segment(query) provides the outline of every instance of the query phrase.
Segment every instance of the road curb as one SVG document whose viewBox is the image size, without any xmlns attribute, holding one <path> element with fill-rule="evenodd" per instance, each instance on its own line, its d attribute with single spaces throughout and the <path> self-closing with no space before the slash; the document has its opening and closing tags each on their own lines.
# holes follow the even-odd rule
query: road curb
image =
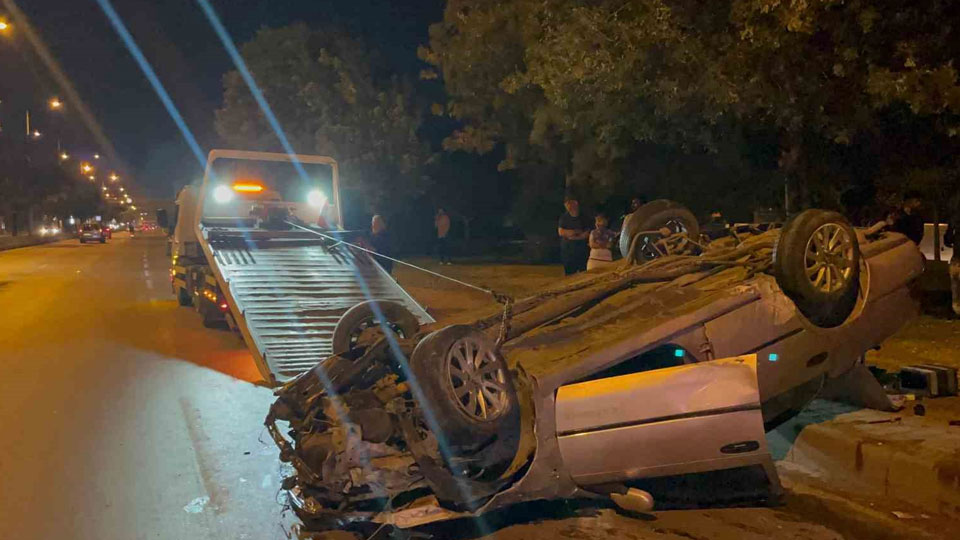
<svg viewBox="0 0 960 540">
<path fill-rule="evenodd" d="M 868 410 L 863 410 L 841 415 L 830 421 L 806 426 L 799 434 L 780 465 L 798 470 L 846 488 L 903 501 L 931 512 L 960 518 L 960 428 L 947 426 L 946 422 Z"/>
</svg>

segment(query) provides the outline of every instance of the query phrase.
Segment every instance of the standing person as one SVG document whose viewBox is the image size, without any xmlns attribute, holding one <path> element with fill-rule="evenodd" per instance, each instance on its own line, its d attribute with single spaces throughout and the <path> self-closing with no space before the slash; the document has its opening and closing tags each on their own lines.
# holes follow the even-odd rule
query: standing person
<svg viewBox="0 0 960 540">
<path fill-rule="evenodd" d="M 960 317 L 960 246 L 956 241 L 957 231 L 960 226 L 960 193 L 956 193 L 950 201 L 950 211 L 948 227 L 944 237 L 944 244 L 948 247 L 953 248 L 953 253 L 949 263 L 949 273 L 951 282 L 952 302 L 952 308 L 956 316 Z"/>
<path fill-rule="evenodd" d="M 578 201 L 575 197 L 567 196 L 564 202 L 565 211 L 559 219 L 558 234 L 561 239 L 561 254 L 565 275 L 570 275 L 585 270 L 589 253 L 587 240 L 590 229 L 589 221 L 581 215 Z"/>
<path fill-rule="evenodd" d="M 436 244 L 436 248 L 439 260 L 439 264 L 451 264 L 448 253 L 448 241 L 447 237 L 450 229 L 450 218 L 443 208 L 438 208 L 435 217 L 435 225 L 437 237 Z"/>
<path fill-rule="evenodd" d="M 892 231 L 902 233 L 919 246 L 924 235 L 924 223 L 922 217 L 918 214 L 922 205 L 922 199 L 920 193 L 916 191 L 908 191 L 905 195 L 900 208 L 888 215 L 886 222 Z"/>
<path fill-rule="evenodd" d="M 589 257 L 586 269 L 589 270 L 609 265 L 613 263 L 613 255 L 611 250 L 616 234 L 614 231 L 608 228 L 609 221 L 606 215 L 599 213 L 595 218 L 595 228 L 590 232 L 588 242 L 590 248 Z"/>
<path fill-rule="evenodd" d="M 706 235 L 711 241 L 727 235 L 729 225 L 719 210 L 714 210 L 710 215 L 709 219 L 701 228 L 701 234 Z"/>
<path fill-rule="evenodd" d="M 623 231 L 623 227 L 630 215 L 631 215 L 642 206 L 647 202 L 645 197 L 641 196 L 636 196 L 631 199 L 629 206 L 625 214 L 621 216 L 620 221 L 620 225 L 619 230 Z"/>
<path fill-rule="evenodd" d="M 371 230 L 369 242 L 373 250 L 377 253 L 390 257 L 393 255 L 392 244 L 385 221 L 380 215 L 373 215 L 371 222 Z M 377 261 L 388 273 L 392 274 L 393 261 L 382 257 L 376 257 Z"/>
</svg>

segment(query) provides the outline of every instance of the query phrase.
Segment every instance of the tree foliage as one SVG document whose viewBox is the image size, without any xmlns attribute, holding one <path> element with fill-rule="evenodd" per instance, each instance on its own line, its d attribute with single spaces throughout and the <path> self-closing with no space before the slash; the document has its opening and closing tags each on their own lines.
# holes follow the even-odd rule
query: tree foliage
<svg viewBox="0 0 960 540">
<path fill-rule="evenodd" d="M 960 88 L 952 61 L 960 50 L 960 40 L 945 21 L 957 20 L 959 5 L 950 1 L 785 0 L 449 0 L 443 21 L 430 28 L 430 45 L 421 49 L 420 58 L 433 65 L 450 95 L 444 111 L 462 124 L 445 142 L 447 148 L 486 152 L 501 143 L 507 148 L 501 169 L 534 159 L 547 160 L 566 176 L 568 184 L 611 190 L 630 179 L 638 150 L 651 143 L 683 148 L 690 152 L 719 152 L 745 131 L 766 133 L 781 150 L 779 165 L 784 172 L 801 175 L 817 169 L 815 160 L 805 159 L 803 149 L 820 148 L 820 141 L 847 146 L 883 138 L 883 132 L 896 131 L 900 109 L 913 130 L 919 120 L 929 131 L 956 135 L 956 113 L 960 111 Z M 953 152 L 952 140 L 942 150 Z"/>
<path fill-rule="evenodd" d="M 355 39 L 335 30 L 315 30 L 301 24 L 281 28 L 261 30 L 252 41 L 242 47 L 243 58 L 296 152 L 334 156 L 340 164 L 345 188 L 362 188 L 374 210 L 398 198 L 412 197 L 425 188 L 426 182 L 422 169 L 430 156 L 428 147 L 419 141 L 417 133 L 421 123 L 421 105 L 415 100 L 411 83 L 389 73 L 376 55 Z M 216 112 L 216 132 L 229 144 L 237 148 L 282 151 L 278 139 L 238 73 L 231 72 L 224 76 L 224 106 Z"/>
</svg>

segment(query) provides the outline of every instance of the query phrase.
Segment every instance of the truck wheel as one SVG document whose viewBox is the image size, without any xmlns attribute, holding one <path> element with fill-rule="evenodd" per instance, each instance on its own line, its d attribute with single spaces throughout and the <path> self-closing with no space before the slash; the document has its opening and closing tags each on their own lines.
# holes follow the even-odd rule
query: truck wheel
<svg viewBox="0 0 960 540">
<path fill-rule="evenodd" d="M 415 335 L 419 329 L 419 322 L 413 314 L 400 303 L 386 300 L 369 300 L 356 305 L 345 312 L 338 321 L 333 333 L 332 340 L 333 350 L 335 354 L 347 353 L 355 349 L 358 345 L 369 344 L 367 338 L 371 335 L 383 335 L 374 308 L 378 307 L 383 316 L 388 327 L 401 338 L 409 338 Z"/>
<path fill-rule="evenodd" d="M 200 309 L 200 313 L 202 317 L 202 323 L 204 327 L 209 328 L 214 328 L 218 327 L 219 319 L 215 315 L 215 308 L 210 306 L 202 306 Z"/>
<path fill-rule="evenodd" d="M 192 299 L 190 294 L 183 288 L 178 288 L 177 291 L 178 304 L 185 307 L 192 305 Z"/>
<path fill-rule="evenodd" d="M 474 447 L 484 444 L 496 435 L 502 437 L 511 430 L 519 429 L 519 407 L 517 395 L 506 363 L 496 348 L 493 340 L 481 332 L 467 325 L 456 325 L 446 327 L 429 335 L 418 344 L 411 357 L 410 368 L 426 402 L 420 404 L 427 414 L 431 413 L 448 444 L 456 448 Z"/>
<path fill-rule="evenodd" d="M 828 328 L 840 325 L 849 317 L 855 307 L 859 291 L 860 253 L 855 231 L 844 217 L 836 212 L 813 209 L 804 211 L 787 222 L 774 248 L 774 271 L 778 283 L 786 295 L 792 299 L 801 313 L 817 326 Z"/>
<path fill-rule="evenodd" d="M 629 255 L 631 245 L 636 237 L 637 245 L 634 255 L 634 262 L 641 262 L 652 259 L 659 255 L 657 251 L 650 246 L 648 240 L 655 240 L 658 235 L 642 235 L 637 238 L 643 231 L 654 231 L 665 227 L 675 233 L 684 232 L 690 239 L 698 239 L 700 231 L 698 221 L 691 211 L 679 203 L 665 199 L 659 199 L 643 205 L 626 218 L 621 231 L 619 247 L 623 258 Z"/>
</svg>

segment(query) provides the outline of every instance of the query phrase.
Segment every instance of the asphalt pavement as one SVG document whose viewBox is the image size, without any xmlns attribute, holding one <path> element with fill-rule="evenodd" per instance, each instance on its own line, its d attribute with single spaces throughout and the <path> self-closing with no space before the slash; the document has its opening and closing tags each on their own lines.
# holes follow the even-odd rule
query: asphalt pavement
<svg viewBox="0 0 960 540">
<path fill-rule="evenodd" d="M 0 252 L 0 539 L 286 539 L 292 518 L 278 501 L 282 471 L 276 449 L 261 425 L 273 394 L 262 385 L 249 354 L 237 334 L 203 328 L 196 313 L 178 306 L 170 291 L 164 237 L 120 234 L 106 244 L 81 245 L 75 240 Z M 676 539 L 809 538 L 820 539 L 896 537 L 939 537 L 928 530 L 898 529 L 887 513 L 791 480 L 786 505 L 774 508 L 716 508 L 663 512 L 642 519 L 619 514 L 608 508 L 576 508 L 562 504 L 527 507 L 511 511 L 508 518 L 492 516 L 498 539 L 591 538 Z M 455 527 L 457 538 L 474 536 L 469 527 Z"/>
<path fill-rule="evenodd" d="M 171 295 L 164 237 L 120 234 L 106 244 L 80 245 L 76 240 L 0 252 L 0 539 L 284 539 L 277 495 L 281 478 L 276 448 L 261 427 L 272 393 L 254 383 L 259 378 L 244 345 L 233 333 L 204 329 L 189 308 L 179 308 Z"/>
</svg>

